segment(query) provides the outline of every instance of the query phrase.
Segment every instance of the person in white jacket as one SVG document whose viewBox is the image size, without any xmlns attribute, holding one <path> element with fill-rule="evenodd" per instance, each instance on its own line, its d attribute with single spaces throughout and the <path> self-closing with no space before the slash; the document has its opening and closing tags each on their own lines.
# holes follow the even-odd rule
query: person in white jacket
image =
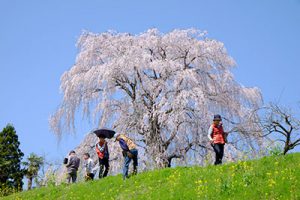
<svg viewBox="0 0 300 200">
<path fill-rule="evenodd" d="M 83 169 L 84 167 L 85 175 L 85 179 L 86 181 L 91 180 L 93 180 L 95 175 L 94 168 L 94 163 L 92 159 L 90 157 L 89 153 L 85 153 L 83 156 L 84 160 Z"/>
</svg>

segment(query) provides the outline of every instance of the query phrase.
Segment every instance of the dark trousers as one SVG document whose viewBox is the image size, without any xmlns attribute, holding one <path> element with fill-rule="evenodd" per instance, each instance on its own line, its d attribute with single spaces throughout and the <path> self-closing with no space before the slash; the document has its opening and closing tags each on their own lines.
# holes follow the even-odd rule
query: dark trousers
<svg viewBox="0 0 300 200">
<path fill-rule="evenodd" d="M 99 175 L 99 179 L 106 177 L 108 173 L 109 169 L 109 159 L 107 158 L 100 159 L 99 157 L 99 168 L 100 166 Z"/>
<path fill-rule="evenodd" d="M 215 159 L 215 163 L 213 164 L 217 165 L 222 164 L 222 160 L 224 152 L 224 144 L 212 144 L 212 146 L 214 150 L 216 155 Z"/>
<path fill-rule="evenodd" d="M 75 183 L 77 178 L 77 172 L 68 172 L 67 177 L 67 183 L 70 183 L 72 180 L 72 183 Z"/>
</svg>

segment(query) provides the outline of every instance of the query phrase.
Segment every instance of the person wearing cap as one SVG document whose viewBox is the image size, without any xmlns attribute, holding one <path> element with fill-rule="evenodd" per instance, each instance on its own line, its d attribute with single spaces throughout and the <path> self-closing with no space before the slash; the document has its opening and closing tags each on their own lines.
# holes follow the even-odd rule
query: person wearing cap
<svg viewBox="0 0 300 200">
<path fill-rule="evenodd" d="M 80 164 L 80 160 L 76 155 L 75 151 L 73 150 L 71 151 L 70 151 L 67 163 L 66 165 L 67 169 L 67 183 L 71 183 L 72 180 L 72 183 L 75 183 L 77 178 L 77 172 Z"/>
<path fill-rule="evenodd" d="M 131 160 L 133 160 L 133 174 L 135 175 L 137 174 L 138 158 L 138 151 L 136 148 L 136 144 L 129 138 L 123 134 L 117 134 L 119 133 L 115 134 L 115 141 L 118 141 L 123 151 L 124 160 L 123 173 L 123 177 L 124 181 L 127 177 L 128 179 L 128 171 Z"/>
<path fill-rule="evenodd" d="M 227 133 L 223 131 L 222 120 L 221 116 L 217 114 L 218 115 L 214 115 L 213 122 L 208 131 L 208 137 L 214 150 L 216 155 L 215 158 L 215 163 L 213 164 L 217 165 L 222 164 L 222 160 L 224 152 L 224 146 L 226 142 Z"/>
<path fill-rule="evenodd" d="M 84 161 L 83 167 L 85 174 L 85 179 L 86 181 L 93 180 L 94 178 L 95 173 L 94 170 L 94 163 L 92 159 L 90 158 L 90 154 L 88 153 L 84 153 L 83 157 Z"/>
<path fill-rule="evenodd" d="M 108 173 L 109 169 L 109 155 L 108 146 L 106 141 L 105 138 L 99 137 L 99 141 L 95 146 L 96 152 L 98 156 L 99 160 L 99 169 L 100 167 L 99 174 L 99 179 L 106 177 Z"/>
</svg>

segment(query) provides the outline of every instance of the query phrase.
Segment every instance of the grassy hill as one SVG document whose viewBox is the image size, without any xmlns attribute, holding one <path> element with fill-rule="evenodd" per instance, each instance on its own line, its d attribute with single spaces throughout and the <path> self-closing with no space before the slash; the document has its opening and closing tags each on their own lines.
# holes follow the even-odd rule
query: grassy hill
<svg viewBox="0 0 300 200">
<path fill-rule="evenodd" d="M 4 199 L 67 199 L 144 199 L 223 199 L 300 199 L 300 153 L 296 153 L 283 156 L 266 157 L 259 160 L 233 163 L 220 166 L 196 167 L 179 167 L 142 173 L 125 181 L 119 176 L 108 177 L 102 180 L 80 183 L 72 185 L 63 185 L 55 187 L 47 187 L 19 193 L 3 198 Z"/>
</svg>

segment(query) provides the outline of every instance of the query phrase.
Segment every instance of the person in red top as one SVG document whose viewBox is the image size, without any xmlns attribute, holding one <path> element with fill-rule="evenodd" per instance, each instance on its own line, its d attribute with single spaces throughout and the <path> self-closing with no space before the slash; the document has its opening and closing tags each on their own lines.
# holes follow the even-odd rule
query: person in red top
<svg viewBox="0 0 300 200">
<path fill-rule="evenodd" d="M 222 164 L 222 160 L 224 152 L 224 146 L 226 142 L 227 133 L 225 132 L 224 132 L 222 124 L 222 119 L 220 115 L 214 115 L 213 123 L 210 127 L 208 131 L 208 137 L 215 152 L 216 156 L 215 163 L 213 164 L 217 165 Z"/>
<path fill-rule="evenodd" d="M 109 155 L 108 146 L 106 140 L 103 138 L 99 137 L 99 142 L 95 144 L 96 148 L 96 152 L 98 156 L 99 160 L 99 169 L 100 167 L 99 174 L 99 179 L 106 177 L 108 173 L 109 169 Z M 105 171 L 104 169 L 105 167 Z"/>
</svg>

